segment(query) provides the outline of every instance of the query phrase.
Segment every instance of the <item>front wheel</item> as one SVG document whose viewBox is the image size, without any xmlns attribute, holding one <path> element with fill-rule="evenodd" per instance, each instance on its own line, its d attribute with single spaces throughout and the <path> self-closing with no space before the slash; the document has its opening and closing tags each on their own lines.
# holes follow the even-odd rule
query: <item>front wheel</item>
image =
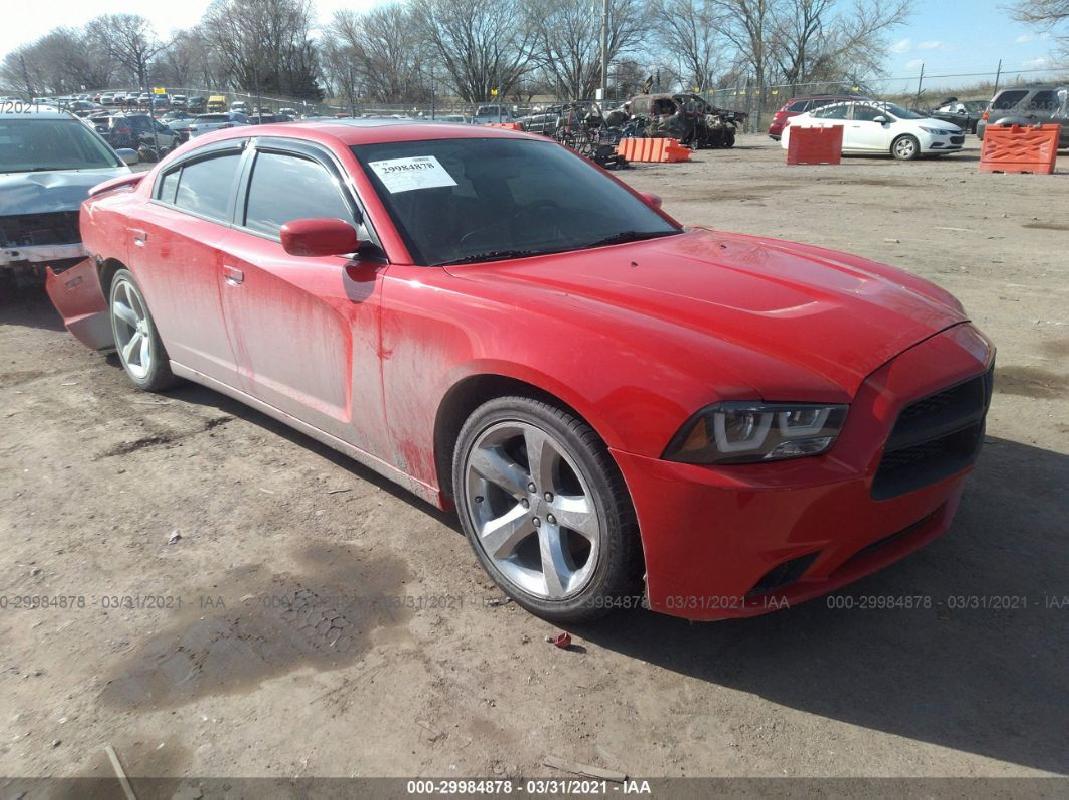
<svg viewBox="0 0 1069 800">
<path fill-rule="evenodd" d="M 463 527 L 482 565 L 504 592 L 530 611 L 549 620 L 568 624 L 596 618 L 616 606 L 638 606 L 635 593 L 640 588 L 641 552 L 633 507 L 617 466 L 594 431 L 584 422 L 548 403 L 521 397 L 504 397 L 487 402 L 474 412 L 460 432 L 454 453 L 452 473 L 454 498 Z"/>
<path fill-rule="evenodd" d="M 915 137 L 909 134 L 900 136 L 894 140 L 891 147 L 891 151 L 895 159 L 906 161 L 914 160 L 919 157 L 921 150 L 919 140 Z"/>
<path fill-rule="evenodd" d="M 171 370 L 169 358 L 143 296 L 131 272 L 121 268 L 114 274 L 109 291 L 109 313 L 115 346 L 120 361 L 128 377 L 141 391 L 158 392 L 173 386 L 177 381 Z"/>
</svg>

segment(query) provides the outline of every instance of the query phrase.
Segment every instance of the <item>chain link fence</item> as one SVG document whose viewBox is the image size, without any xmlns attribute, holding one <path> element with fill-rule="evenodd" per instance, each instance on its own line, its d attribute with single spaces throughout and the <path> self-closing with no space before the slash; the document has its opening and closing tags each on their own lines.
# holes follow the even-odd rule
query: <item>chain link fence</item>
<svg viewBox="0 0 1069 800">
<path fill-rule="evenodd" d="M 929 108 L 951 95 L 963 99 L 990 99 L 998 90 L 1015 84 L 1043 83 L 1069 84 L 1069 69 L 1035 69 L 1003 70 L 1000 62 L 991 71 L 926 74 L 922 65 L 917 74 L 862 81 L 849 80 L 774 84 L 762 86 L 753 78 L 739 80 L 736 84 L 695 92 L 713 106 L 746 112 L 749 116 L 746 128 L 751 132 L 763 131 L 774 113 L 793 98 L 816 95 L 859 95 L 896 102 L 907 107 Z M 351 100 L 337 97 L 318 103 L 246 92 L 198 87 L 165 87 L 169 95 L 183 95 L 187 97 L 222 98 L 227 109 L 233 102 L 243 101 L 251 113 L 258 108 L 267 114 L 287 107 L 305 115 L 346 116 L 350 115 L 419 117 L 436 120 L 448 116 L 470 119 L 480 105 L 500 105 L 509 109 L 515 117 L 577 99 L 542 94 L 519 102 L 516 98 L 491 98 L 481 103 L 471 103 L 444 94 L 419 102 L 386 102 L 360 97 Z M 608 100 L 606 106 L 613 109 L 624 99 Z M 655 87 L 652 91 L 672 93 L 676 90 Z"/>
</svg>

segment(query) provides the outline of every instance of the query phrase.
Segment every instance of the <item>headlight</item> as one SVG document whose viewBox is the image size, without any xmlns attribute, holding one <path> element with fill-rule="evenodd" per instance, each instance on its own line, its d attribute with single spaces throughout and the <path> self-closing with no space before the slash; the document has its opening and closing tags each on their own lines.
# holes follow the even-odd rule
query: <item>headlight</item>
<svg viewBox="0 0 1069 800">
<path fill-rule="evenodd" d="M 936 135 L 944 135 L 944 136 L 953 134 L 953 130 L 944 129 L 932 128 L 924 126 L 920 126 L 921 129 L 931 134 Z"/>
<path fill-rule="evenodd" d="M 690 463 L 738 463 L 784 459 L 819 454 L 829 449 L 845 421 L 848 405 L 779 403 L 724 402 L 707 407 L 693 416 L 674 437 L 664 453 L 666 459 Z"/>
</svg>

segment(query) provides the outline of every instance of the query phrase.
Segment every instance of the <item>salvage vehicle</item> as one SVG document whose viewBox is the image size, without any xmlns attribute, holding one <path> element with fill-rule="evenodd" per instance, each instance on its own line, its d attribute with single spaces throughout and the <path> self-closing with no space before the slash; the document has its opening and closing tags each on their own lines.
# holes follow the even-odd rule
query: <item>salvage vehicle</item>
<svg viewBox="0 0 1069 800">
<path fill-rule="evenodd" d="M 213 388 L 340 450 L 442 509 L 455 508 L 477 558 L 501 588 L 526 609 L 558 622 L 589 619 L 614 607 L 644 603 L 661 612 L 697 619 L 749 616 L 813 598 L 894 562 L 948 530 L 981 445 L 992 384 L 994 349 L 950 293 L 905 271 L 817 246 L 679 225 L 653 196 L 639 193 L 553 141 L 520 131 L 444 124 L 353 119 L 218 130 L 181 148 L 150 171 L 98 185 L 82 208 L 82 232 L 91 257 L 46 284 L 70 331 L 94 349 L 113 349 L 134 387 L 156 393 L 184 378 Z"/>
<path fill-rule="evenodd" d="M 781 138 L 783 130 L 789 119 L 803 113 L 834 103 L 869 99 L 858 95 L 813 95 L 793 98 L 775 112 L 769 126 L 768 133 L 770 138 L 777 140 Z"/>
<path fill-rule="evenodd" d="M 0 273 L 24 272 L 47 262 L 60 269 L 81 260 L 84 254 L 79 233 L 78 208 L 92 186 L 113 178 L 129 174 L 128 164 L 138 161 L 133 150 L 122 151 L 122 158 L 88 125 L 70 113 L 53 110 L 38 110 L 28 107 L 27 111 L 0 113 Z"/>
<path fill-rule="evenodd" d="M 838 126 L 843 127 L 842 154 L 889 154 L 899 160 L 912 160 L 924 155 L 935 155 L 962 150 L 965 138 L 964 132 L 958 126 L 937 119 L 929 118 L 891 103 L 880 101 L 853 101 L 829 105 L 790 118 L 783 131 L 781 146 L 788 150 L 791 130 L 800 127 L 825 127 Z"/>
<path fill-rule="evenodd" d="M 193 123 L 189 124 L 187 129 L 191 139 L 211 131 L 249 124 L 248 118 L 240 112 L 218 112 L 198 115 Z"/>
<path fill-rule="evenodd" d="M 991 101 L 990 108 L 983 113 L 975 131 L 981 140 L 988 125 L 1020 125 L 1059 124 L 1061 128 L 1059 136 L 1059 148 L 1069 148 L 1069 86 L 1039 86 L 1035 87 L 1022 87 L 1002 90 Z"/>
<path fill-rule="evenodd" d="M 662 94 L 650 94 L 633 96 L 627 105 L 627 110 L 637 127 L 631 134 L 636 136 L 677 138 L 682 144 L 698 149 L 709 148 L 730 147 L 734 144 L 737 128 L 747 117 L 746 113 L 713 107 L 698 95 L 682 93 L 674 95 Z"/>
<path fill-rule="evenodd" d="M 976 133 L 978 124 L 990 104 L 988 100 L 969 100 L 961 101 L 954 97 L 947 98 L 935 108 L 926 112 L 917 111 L 925 116 L 953 123 L 970 133 Z"/>
<path fill-rule="evenodd" d="M 510 108 L 507 105 L 501 104 L 478 105 L 472 120 L 473 124 L 483 124 L 507 122 L 513 122 L 514 118 Z"/>
</svg>

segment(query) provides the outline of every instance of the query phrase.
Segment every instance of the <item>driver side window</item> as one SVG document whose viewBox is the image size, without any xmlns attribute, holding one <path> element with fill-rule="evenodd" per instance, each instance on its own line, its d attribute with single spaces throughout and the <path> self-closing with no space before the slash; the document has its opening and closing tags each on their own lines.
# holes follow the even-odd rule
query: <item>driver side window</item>
<svg viewBox="0 0 1069 800">
<path fill-rule="evenodd" d="M 316 161 L 295 155 L 266 151 L 257 152 L 249 186 L 243 223 L 249 230 L 276 237 L 282 225 L 295 219 L 336 218 L 355 224 L 350 208 L 335 177 Z"/>
</svg>

